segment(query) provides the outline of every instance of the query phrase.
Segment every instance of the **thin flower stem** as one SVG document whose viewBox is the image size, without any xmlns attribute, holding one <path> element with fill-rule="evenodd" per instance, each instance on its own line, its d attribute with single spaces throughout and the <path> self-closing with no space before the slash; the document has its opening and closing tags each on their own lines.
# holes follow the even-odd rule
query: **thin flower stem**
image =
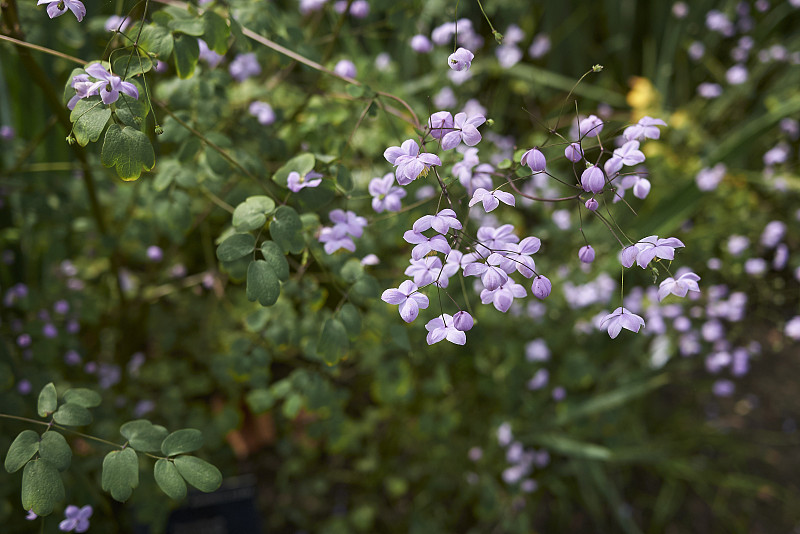
<svg viewBox="0 0 800 534">
<path fill-rule="evenodd" d="M 499 32 L 496 31 L 491 22 L 484 9 L 480 0 L 476 0 L 481 12 L 486 20 L 490 28 L 495 39 L 500 43 L 502 39 L 502 37 L 498 39 Z"/>
<path fill-rule="evenodd" d="M 512 180 L 506 177 L 508 182 L 510 186 L 516 193 L 525 198 L 537 201 L 548 202 L 561 202 L 574 200 L 580 198 L 580 193 L 578 194 L 567 197 L 555 198 L 546 198 L 538 197 L 526 194 L 519 190 L 516 186 Z"/>
<path fill-rule="evenodd" d="M 7 41 L 18 46 L 28 48 L 74 62 L 85 66 L 87 62 L 79 58 L 62 53 L 55 50 L 16 39 L 6 35 L 0 34 L 0 40 Z"/>
</svg>

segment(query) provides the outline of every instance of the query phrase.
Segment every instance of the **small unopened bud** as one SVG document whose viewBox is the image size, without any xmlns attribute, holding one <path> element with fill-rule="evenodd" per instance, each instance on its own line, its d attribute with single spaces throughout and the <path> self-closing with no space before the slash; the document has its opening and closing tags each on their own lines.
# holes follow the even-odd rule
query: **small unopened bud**
<svg viewBox="0 0 800 534">
<path fill-rule="evenodd" d="M 600 72 L 603 70 L 603 66 L 599 64 L 597 64 L 592 67 L 592 71 L 596 73 L 599 72 Z"/>
<path fill-rule="evenodd" d="M 503 38 L 504 38 L 503 34 L 495 30 L 493 31 L 493 35 L 498 44 L 502 44 Z"/>
<path fill-rule="evenodd" d="M 532 290 L 533 295 L 540 299 L 544 299 L 548 297 L 551 292 L 552 288 L 552 284 L 548 278 L 542 275 L 538 275 L 534 278 L 531 290 Z"/>
<path fill-rule="evenodd" d="M 593 248 L 589 245 L 585 245 L 579 249 L 578 256 L 580 261 L 588 264 L 593 262 L 595 258 L 595 252 Z"/>
<path fill-rule="evenodd" d="M 66 142 L 70 145 L 74 144 L 74 143 L 76 140 L 73 136 L 72 134 L 71 134 L 66 137 Z"/>
<path fill-rule="evenodd" d="M 471 315 L 467 312 L 462 310 L 456 313 L 453 318 L 454 322 L 454 325 L 457 330 L 465 332 L 470 330 L 474 325 L 474 321 Z"/>
<path fill-rule="evenodd" d="M 156 135 L 162 135 L 164 132 L 163 128 L 159 125 L 156 125 L 154 129 Z"/>
<path fill-rule="evenodd" d="M 589 198 L 585 203 L 585 207 L 589 210 L 594 212 L 598 209 L 598 205 L 599 205 L 596 199 L 594 198 Z"/>
<path fill-rule="evenodd" d="M 491 127 L 493 126 L 495 122 L 493 119 L 489 118 L 490 119 L 487 119 L 485 123 L 488 126 L 486 127 Z"/>
</svg>

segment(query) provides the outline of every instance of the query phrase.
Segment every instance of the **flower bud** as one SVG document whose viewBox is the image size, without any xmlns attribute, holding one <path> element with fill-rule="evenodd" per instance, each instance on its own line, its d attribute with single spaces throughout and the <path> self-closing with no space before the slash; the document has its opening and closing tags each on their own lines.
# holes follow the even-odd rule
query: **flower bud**
<svg viewBox="0 0 800 534">
<path fill-rule="evenodd" d="M 583 157 L 583 151 L 578 143 L 572 143 L 565 148 L 565 157 L 570 161 L 574 163 L 580 161 Z"/>
<path fill-rule="evenodd" d="M 596 166 L 590 166 L 581 174 L 581 185 L 585 191 L 597 194 L 601 192 L 605 185 L 605 178 L 602 170 Z"/>
<path fill-rule="evenodd" d="M 544 172 L 546 165 L 546 159 L 542 152 L 536 147 L 525 152 L 521 158 L 520 164 L 526 165 L 535 173 Z"/>
<path fill-rule="evenodd" d="M 596 199 L 594 198 L 590 198 L 585 202 L 585 206 L 588 210 L 593 211 L 593 212 L 597 210 L 599 205 Z"/>
<path fill-rule="evenodd" d="M 468 331 L 472 329 L 474 325 L 474 321 L 471 315 L 467 312 L 462 310 L 458 312 L 453 316 L 454 324 L 455 328 L 460 331 L 464 332 Z"/>
<path fill-rule="evenodd" d="M 580 261 L 588 264 L 593 262 L 595 258 L 595 252 L 593 248 L 589 245 L 585 245 L 579 249 L 578 256 Z"/>
<path fill-rule="evenodd" d="M 531 290 L 533 295 L 540 299 L 544 299 L 548 297 L 551 292 L 552 288 L 552 284 L 548 278 L 542 275 L 538 275 L 534 278 Z"/>
</svg>

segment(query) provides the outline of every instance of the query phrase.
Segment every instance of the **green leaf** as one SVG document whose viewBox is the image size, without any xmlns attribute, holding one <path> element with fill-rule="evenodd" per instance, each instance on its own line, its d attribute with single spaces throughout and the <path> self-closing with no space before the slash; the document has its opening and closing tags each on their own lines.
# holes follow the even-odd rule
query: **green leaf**
<svg viewBox="0 0 800 534">
<path fill-rule="evenodd" d="M 277 275 L 270 265 L 265 260 L 258 260 L 250 263 L 247 272 L 247 281 L 246 294 L 248 299 L 252 302 L 257 301 L 263 306 L 271 306 L 276 303 L 280 294 L 280 283 Z"/>
<path fill-rule="evenodd" d="M 121 128 L 118 124 L 113 124 L 107 128 L 101 153 L 101 163 L 107 167 L 115 166 L 119 177 L 127 181 L 138 179 L 142 171 L 152 169 L 155 164 L 155 156 L 152 144 L 146 135 L 137 129 L 127 126 Z"/>
<path fill-rule="evenodd" d="M 44 386 L 39 395 L 37 409 L 39 416 L 46 417 L 55 411 L 57 407 L 57 393 L 54 385 L 52 382 Z"/>
<path fill-rule="evenodd" d="M 156 461 L 154 468 L 154 478 L 158 485 L 166 495 L 173 499 L 179 500 L 184 498 L 187 493 L 187 488 L 185 482 L 179 473 L 173 462 L 165 459 L 160 459 Z"/>
<path fill-rule="evenodd" d="M 345 262 L 340 271 L 342 278 L 349 283 L 354 283 L 361 278 L 364 272 L 364 267 L 359 259 L 355 258 L 350 258 Z"/>
<path fill-rule="evenodd" d="M 102 398 L 98 393 L 92 390 L 84 388 L 76 388 L 67 390 L 64 394 L 63 397 L 66 402 L 78 405 L 87 408 L 92 408 L 100 405 Z"/>
<path fill-rule="evenodd" d="M 274 173 L 273 177 L 273 181 L 282 187 L 287 188 L 288 175 L 292 172 L 296 172 L 302 176 L 305 176 L 308 172 L 312 171 L 315 165 L 315 158 L 313 154 L 309 153 L 303 153 L 291 159 Z"/>
<path fill-rule="evenodd" d="M 195 37 L 199 37 L 203 36 L 205 29 L 205 25 L 202 19 L 198 18 L 188 18 L 186 19 L 174 19 L 168 22 L 168 27 L 174 31 Z"/>
<path fill-rule="evenodd" d="M 211 50 L 224 55 L 228 49 L 228 42 L 230 35 L 230 29 L 225 19 L 212 11 L 205 11 L 202 16 L 205 27 L 203 39 Z"/>
<path fill-rule="evenodd" d="M 556 424 L 561 425 L 580 417 L 591 415 L 614 409 L 624 405 L 634 398 L 644 395 L 655 389 L 667 384 L 670 380 L 666 374 L 662 374 L 651 378 L 643 382 L 637 382 L 626 384 L 612 391 L 598 395 L 593 397 L 583 404 L 573 407 L 562 413 L 556 419 Z"/>
<path fill-rule="evenodd" d="M 51 430 L 44 433 L 39 444 L 39 454 L 42 459 L 46 460 L 50 463 L 59 471 L 64 471 L 70 467 L 72 455 L 72 451 L 63 435 L 55 431 Z"/>
<path fill-rule="evenodd" d="M 98 140 L 111 116 L 111 109 L 103 104 L 99 99 L 91 98 L 93 99 L 79 99 L 70 115 L 70 119 L 73 123 L 73 133 L 77 142 L 81 146 L 85 146 L 90 142 L 94 142 Z"/>
<path fill-rule="evenodd" d="M 92 422 L 92 418 L 91 414 L 87 409 L 80 405 L 67 402 L 59 407 L 57 411 L 53 414 L 53 418 L 56 423 L 67 426 L 82 426 Z"/>
<path fill-rule="evenodd" d="M 23 473 L 21 493 L 22 506 L 26 510 L 31 510 L 39 516 L 45 516 L 51 514 L 57 502 L 65 500 L 65 492 L 63 482 L 56 467 L 46 460 L 42 459 L 37 459 L 26 464 Z"/>
<path fill-rule="evenodd" d="M 199 58 L 199 47 L 196 37 L 179 34 L 174 37 L 173 56 L 177 74 L 180 79 L 189 79 L 193 74 Z"/>
<path fill-rule="evenodd" d="M 127 422 L 120 427 L 120 433 L 129 442 L 130 446 L 136 450 L 148 452 L 156 452 L 161 450 L 161 444 L 168 434 L 167 429 L 159 425 L 155 425 L 148 420 L 140 419 Z"/>
<path fill-rule="evenodd" d="M 153 67 L 153 61 L 145 52 L 141 51 L 137 54 L 130 49 L 129 53 L 119 55 L 113 62 L 113 73 L 121 77 L 127 81 L 131 81 L 130 78 L 150 71 Z"/>
<path fill-rule="evenodd" d="M 365 91 L 363 86 L 349 85 L 345 89 L 348 94 L 354 98 L 361 98 L 364 94 Z"/>
<path fill-rule="evenodd" d="M 5 468 L 8 473 L 12 473 L 17 471 L 23 467 L 39 450 L 39 435 L 35 432 L 31 430 L 24 430 L 16 437 L 9 448 L 4 464 Z"/>
<path fill-rule="evenodd" d="M 200 430 L 188 428 L 175 431 L 167 436 L 161 444 L 161 450 L 167 457 L 194 451 L 202 447 L 203 443 L 203 436 Z"/>
<path fill-rule="evenodd" d="M 239 204 L 234 211 L 232 222 L 236 230 L 240 232 L 246 232 L 259 229 L 266 224 L 267 216 L 272 214 L 275 209 L 275 202 L 270 198 L 266 196 L 254 196 L 246 198 L 245 202 Z"/>
<path fill-rule="evenodd" d="M 290 275 L 289 264 L 282 250 L 275 242 L 267 240 L 262 243 L 261 248 L 262 255 L 267 263 L 272 269 L 280 281 L 287 281 Z"/>
<path fill-rule="evenodd" d="M 355 338 L 361 331 L 362 323 L 360 314 L 357 308 L 352 303 L 345 303 L 338 312 L 338 317 L 344 326 L 348 334 L 351 339 Z"/>
<path fill-rule="evenodd" d="M 349 171 L 344 165 L 338 165 L 337 167 L 336 180 L 340 187 L 346 192 L 350 192 L 354 189 L 354 184 L 351 173 Z"/>
<path fill-rule="evenodd" d="M 192 456 L 179 456 L 175 458 L 174 462 L 181 476 L 191 485 L 204 492 L 212 492 L 219 488 L 222 482 L 222 476 L 219 470 L 211 464 L 199 458 Z"/>
<path fill-rule="evenodd" d="M 248 233 L 238 233 L 230 236 L 223 241 L 216 249 L 216 256 L 221 261 L 228 262 L 233 261 L 248 255 L 255 250 L 255 237 Z"/>
<path fill-rule="evenodd" d="M 114 499 L 120 502 L 124 502 L 131 496 L 133 489 L 138 486 L 138 458 L 134 449 L 127 448 L 122 450 L 110 452 L 105 456 L 102 467 L 101 485 L 103 490 L 109 491 Z"/>
<path fill-rule="evenodd" d="M 305 245 L 302 233 L 302 224 L 300 218 L 297 213 L 293 208 L 286 206 L 281 206 L 276 211 L 273 219 L 270 225 L 270 233 L 272 238 L 281 248 L 284 252 L 299 253 L 304 249 Z"/>
<path fill-rule="evenodd" d="M 587 443 L 575 440 L 565 435 L 557 434 L 534 434 L 528 439 L 532 442 L 566 456 L 596 460 L 610 460 L 612 457 L 612 451 L 605 447 L 591 443 Z"/>
<path fill-rule="evenodd" d="M 275 403 L 275 399 L 270 390 L 266 388 L 258 388 L 246 393 L 245 400 L 250 411 L 256 414 L 261 414 L 271 409 Z"/>
<path fill-rule="evenodd" d="M 141 34 L 139 40 L 139 46 L 146 51 L 154 54 L 162 60 L 166 60 L 173 51 L 173 37 L 170 31 L 162 26 L 155 24 L 148 24 L 142 28 Z"/>
<path fill-rule="evenodd" d="M 325 322 L 322 329 L 317 346 L 317 351 L 328 365 L 334 365 L 340 361 L 346 354 L 349 349 L 349 342 L 346 328 L 340 320 L 332 318 L 328 318 Z"/>
</svg>

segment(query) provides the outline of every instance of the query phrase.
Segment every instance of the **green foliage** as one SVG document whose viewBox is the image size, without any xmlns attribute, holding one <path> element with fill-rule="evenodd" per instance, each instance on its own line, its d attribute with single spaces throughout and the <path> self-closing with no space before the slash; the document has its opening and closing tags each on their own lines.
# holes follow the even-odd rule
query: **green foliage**
<svg viewBox="0 0 800 534">
<path fill-rule="evenodd" d="M 275 210 L 275 204 L 273 200 L 266 196 L 261 195 L 249 197 L 237 206 L 233 214 L 232 224 L 238 232 L 246 232 L 261 229 L 266 223 L 267 219 Z"/>
<path fill-rule="evenodd" d="M 271 306 L 276 303 L 280 294 L 280 284 L 278 276 L 271 264 L 263 260 L 256 260 L 249 264 L 247 271 L 247 287 L 246 294 L 249 301 L 257 301 L 263 306 Z"/>
<path fill-rule="evenodd" d="M 255 249 L 255 238 L 250 234 L 238 233 L 230 236 L 221 242 L 216 251 L 217 259 L 228 262 L 239 259 L 252 253 Z"/>
<path fill-rule="evenodd" d="M 161 445 L 168 434 L 167 429 L 159 425 L 155 425 L 148 420 L 141 419 L 127 422 L 120 427 L 120 432 L 122 436 L 126 438 L 132 448 L 139 451 L 148 452 L 155 452 L 161 450 Z"/>
<path fill-rule="evenodd" d="M 49 515 L 54 510 L 56 503 L 65 500 L 65 490 L 62 480 L 56 467 L 45 459 L 35 459 L 26 464 L 23 472 L 21 493 L 22 507 L 26 510 L 31 510 L 39 516 Z"/>
<path fill-rule="evenodd" d="M 196 38 L 186 35 L 178 34 L 174 36 L 173 47 L 173 55 L 175 68 L 178 75 L 181 79 L 187 79 L 192 76 L 199 60 L 199 47 Z"/>
<path fill-rule="evenodd" d="M 57 393 L 54 384 L 51 382 L 44 386 L 40 393 L 38 398 L 37 411 L 40 417 L 46 417 L 57 410 Z"/>
<path fill-rule="evenodd" d="M 183 455 L 174 458 L 174 464 L 180 474 L 185 480 L 189 484 L 203 492 L 212 492 L 219 488 L 222 482 L 222 475 L 218 469 L 206 461 L 194 456 Z"/>
<path fill-rule="evenodd" d="M 68 402 L 59 406 L 58 410 L 53 414 L 53 418 L 56 423 L 67 426 L 83 426 L 92 422 L 92 418 L 91 413 L 81 405 Z"/>
<path fill-rule="evenodd" d="M 155 164 L 155 156 L 153 148 L 146 134 L 129 126 L 122 127 L 113 123 L 106 132 L 101 153 L 102 164 L 107 167 L 114 166 L 120 178 L 127 181 L 138 179 L 142 172 L 153 168 Z"/>
<path fill-rule="evenodd" d="M 5 458 L 4 465 L 6 471 L 12 473 L 17 471 L 27 464 L 30 459 L 39 451 L 39 435 L 35 432 L 31 430 L 24 430 L 16 437 L 9 448 Z"/>
<path fill-rule="evenodd" d="M 298 254 L 304 249 L 305 245 L 302 233 L 302 223 L 297 213 L 293 208 L 286 206 L 280 206 L 276 211 L 274 217 L 269 226 L 271 236 L 273 241 L 277 243 L 283 251 L 287 253 Z"/>
<path fill-rule="evenodd" d="M 164 440 L 161 445 L 161 451 L 168 456 L 173 456 L 195 451 L 202 447 L 203 443 L 203 437 L 201 431 L 194 429 L 183 429 L 170 433 Z"/>
<path fill-rule="evenodd" d="M 97 141 L 105 128 L 111 116 L 111 109 L 103 105 L 98 96 L 87 99 L 82 99 L 77 102 L 71 113 L 70 118 L 73 123 L 73 131 L 77 143 L 81 146 L 86 146 L 89 142 L 93 142 Z"/>
<path fill-rule="evenodd" d="M 139 45 L 144 51 L 154 54 L 163 60 L 169 57 L 172 53 L 174 44 L 172 33 L 166 28 L 157 24 L 147 24 L 142 27 L 141 35 L 139 39 Z"/>
<path fill-rule="evenodd" d="M 72 451 L 63 435 L 55 431 L 50 430 L 42 434 L 38 450 L 40 458 L 50 463 L 60 472 L 67 470 L 70 466 L 72 458 Z"/>
<path fill-rule="evenodd" d="M 126 502 L 130 497 L 134 489 L 139 485 L 139 475 L 138 459 L 135 451 L 131 448 L 127 448 L 122 450 L 109 452 L 104 458 L 102 468 L 102 474 L 101 485 L 103 490 L 110 492 L 113 498 L 120 502 Z"/>
<path fill-rule="evenodd" d="M 72 388 L 74 389 L 69 389 L 64 393 L 63 398 L 65 402 L 87 408 L 93 408 L 99 406 L 102 400 L 101 396 L 95 391 L 85 388 Z"/>
<path fill-rule="evenodd" d="M 317 346 L 318 351 L 327 365 L 334 365 L 347 355 L 349 349 L 348 332 L 342 321 L 332 318 L 328 318 L 325 322 L 322 328 Z"/>
<path fill-rule="evenodd" d="M 158 485 L 170 498 L 178 500 L 184 498 L 187 492 L 186 484 L 175 465 L 174 461 L 163 459 L 158 459 L 154 466 L 154 478 Z"/>
</svg>

